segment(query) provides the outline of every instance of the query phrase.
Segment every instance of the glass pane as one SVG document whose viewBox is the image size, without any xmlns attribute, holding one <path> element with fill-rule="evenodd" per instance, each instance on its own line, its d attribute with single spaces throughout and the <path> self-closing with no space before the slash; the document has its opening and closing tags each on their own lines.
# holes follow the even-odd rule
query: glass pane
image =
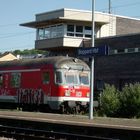
<svg viewBox="0 0 140 140">
<path fill-rule="evenodd" d="M 57 35 L 58 37 L 62 37 L 64 33 L 63 30 L 64 30 L 63 25 L 58 25 L 57 28 Z"/>
<path fill-rule="evenodd" d="M 49 72 L 44 72 L 43 75 L 43 84 L 48 84 L 50 81 L 50 76 Z"/>
<path fill-rule="evenodd" d="M 3 77 L 1 73 L 0 75 L 0 86 L 4 85 L 3 84 Z"/>
<path fill-rule="evenodd" d="M 39 36 L 38 34 L 39 38 L 40 39 L 44 39 L 44 29 L 42 28 L 40 29 L 39 30 Z"/>
<path fill-rule="evenodd" d="M 67 33 L 67 36 L 74 36 L 74 33 Z"/>
<path fill-rule="evenodd" d="M 45 36 L 46 40 L 48 38 L 50 38 L 50 28 L 48 27 L 49 28 L 45 28 Z"/>
<path fill-rule="evenodd" d="M 83 32 L 83 26 L 76 26 L 76 32 L 84 33 Z"/>
<path fill-rule="evenodd" d="M 67 73 L 66 72 L 65 77 L 66 84 L 78 84 L 78 82 L 77 75 L 73 73 Z"/>
<path fill-rule="evenodd" d="M 76 37 L 83 37 L 83 34 L 76 34 Z"/>
<path fill-rule="evenodd" d="M 135 52 L 135 48 L 128 48 L 128 52 Z"/>
<path fill-rule="evenodd" d="M 20 83 L 21 75 L 20 73 L 12 73 L 11 76 L 11 86 L 17 88 L 15 87 L 20 87 Z"/>
<path fill-rule="evenodd" d="M 91 35 L 85 35 L 85 37 L 91 38 L 93 36 Z"/>
<path fill-rule="evenodd" d="M 56 83 L 62 83 L 62 73 L 58 71 L 56 73 Z"/>
<path fill-rule="evenodd" d="M 92 27 L 88 26 L 85 26 L 85 32 L 84 30 L 85 34 L 85 37 L 91 38 L 92 36 Z"/>
<path fill-rule="evenodd" d="M 74 25 L 67 25 L 67 31 L 70 32 L 74 32 Z"/>
<path fill-rule="evenodd" d="M 56 26 L 52 26 L 51 29 L 51 38 L 53 38 L 57 37 L 57 27 Z"/>
<path fill-rule="evenodd" d="M 89 85 L 89 80 L 88 73 L 80 73 L 79 77 L 80 81 L 80 84 L 85 85 Z"/>
<path fill-rule="evenodd" d="M 90 30 L 91 32 L 92 28 L 91 26 L 90 26 L 85 26 L 85 30 Z"/>
</svg>

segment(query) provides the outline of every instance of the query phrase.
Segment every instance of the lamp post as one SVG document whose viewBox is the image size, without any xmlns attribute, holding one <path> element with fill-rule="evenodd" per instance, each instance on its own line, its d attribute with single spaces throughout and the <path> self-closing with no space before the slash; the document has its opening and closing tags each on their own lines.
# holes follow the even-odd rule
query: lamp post
<svg viewBox="0 0 140 140">
<path fill-rule="evenodd" d="M 93 107 L 94 93 L 94 57 L 92 57 L 91 60 L 91 70 L 90 74 L 91 72 L 90 77 L 90 98 L 89 113 L 89 119 L 93 119 Z M 92 47 L 95 47 L 95 13 L 94 15 L 95 7 L 95 0 L 92 0 Z"/>
</svg>

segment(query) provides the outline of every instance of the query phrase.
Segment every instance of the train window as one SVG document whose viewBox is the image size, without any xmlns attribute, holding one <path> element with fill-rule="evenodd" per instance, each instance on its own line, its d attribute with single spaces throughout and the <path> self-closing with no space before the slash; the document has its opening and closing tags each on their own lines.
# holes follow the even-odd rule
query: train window
<svg viewBox="0 0 140 140">
<path fill-rule="evenodd" d="M 50 76 L 49 72 L 44 72 L 43 75 L 43 84 L 48 84 L 50 81 Z"/>
<path fill-rule="evenodd" d="M 59 71 L 57 71 L 56 74 L 56 83 L 61 84 L 62 82 L 62 73 Z"/>
<path fill-rule="evenodd" d="M 67 72 L 69 73 L 65 73 L 65 78 L 66 84 L 78 84 L 78 80 L 77 73 L 73 73 Z"/>
<path fill-rule="evenodd" d="M 89 85 L 89 78 L 88 73 L 81 73 L 79 74 L 80 84 L 85 85 Z"/>
<path fill-rule="evenodd" d="M 21 80 L 20 82 L 21 78 L 21 74 L 19 73 L 12 73 L 11 76 L 11 87 L 17 88 L 20 87 L 20 84 Z"/>
<path fill-rule="evenodd" d="M 3 84 L 3 77 L 1 73 L 0 75 L 0 86 L 4 85 Z"/>
</svg>

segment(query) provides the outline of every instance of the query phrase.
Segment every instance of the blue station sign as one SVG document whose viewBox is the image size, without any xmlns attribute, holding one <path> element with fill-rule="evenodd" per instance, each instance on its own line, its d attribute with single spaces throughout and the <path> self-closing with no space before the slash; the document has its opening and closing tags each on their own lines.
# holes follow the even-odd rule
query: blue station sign
<svg viewBox="0 0 140 140">
<path fill-rule="evenodd" d="M 91 47 L 83 48 L 85 47 L 78 48 L 77 52 L 78 56 L 83 57 L 90 57 L 99 56 L 108 55 L 108 47 L 106 46 L 100 46 L 98 47 Z"/>
</svg>

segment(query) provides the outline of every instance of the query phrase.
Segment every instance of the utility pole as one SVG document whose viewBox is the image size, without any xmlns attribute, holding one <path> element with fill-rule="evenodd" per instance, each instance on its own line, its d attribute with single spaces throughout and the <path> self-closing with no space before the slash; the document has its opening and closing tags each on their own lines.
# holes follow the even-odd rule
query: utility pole
<svg viewBox="0 0 140 140">
<path fill-rule="evenodd" d="M 111 0 L 109 0 L 109 8 L 108 11 L 109 9 L 108 13 L 111 14 Z"/>
</svg>

